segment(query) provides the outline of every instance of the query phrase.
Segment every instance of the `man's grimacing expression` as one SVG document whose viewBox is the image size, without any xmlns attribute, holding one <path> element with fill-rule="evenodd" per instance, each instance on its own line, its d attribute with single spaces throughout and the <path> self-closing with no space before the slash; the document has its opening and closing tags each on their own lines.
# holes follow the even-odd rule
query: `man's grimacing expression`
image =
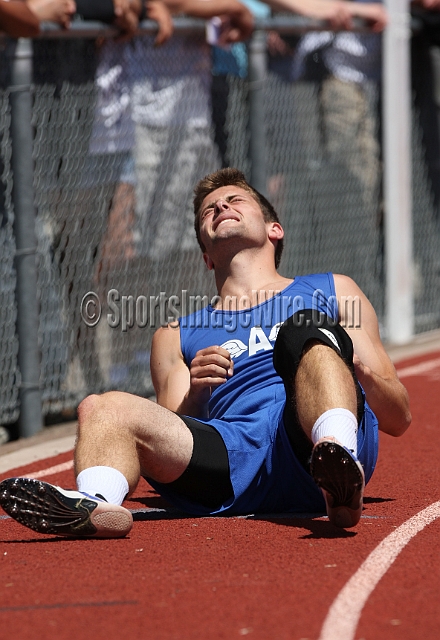
<svg viewBox="0 0 440 640">
<path fill-rule="evenodd" d="M 274 240 L 282 236 L 282 229 L 279 223 L 265 221 L 263 213 L 259 204 L 250 192 L 238 186 L 228 185 L 216 189 L 206 196 L 200 208 L 199 217 L 200 236 L 207 253 L 215 249 L 223 239 L 241 238 L 242 244 L 247 237 L 249 242 L 266 242 L 268 235 Z"/>
</svg>

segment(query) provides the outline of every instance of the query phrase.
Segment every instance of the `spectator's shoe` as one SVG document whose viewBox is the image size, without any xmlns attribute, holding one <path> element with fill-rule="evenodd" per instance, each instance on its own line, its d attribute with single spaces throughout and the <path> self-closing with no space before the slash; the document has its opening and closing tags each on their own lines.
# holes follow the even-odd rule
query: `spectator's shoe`
<svg viewBox="0 0 440 640">
<path fill-rule="evenodd" d="M 331 523 L 342 528 L 349 528 L 357 525 L 361 517 L 363 506 L 363 494 L 365 483 L 363 468 L 359 461 L 354 457 L 352 452 L 342 445 L 334 437 L 323 437 L 314 446 L 311 459 L 311 474 L 317 484 L 321 489 L 326 503 L 327 514 Z"/>
<path fill-rule="evenodd" d="M 108 503 L 100 498 L 76 491 L 68 491 L 38 480 L 26 478 L 10 478 L 0 482 L 0 504 L 9 515 L 21 524 L 39 533 L 79 537 L 113 538 L 125 536 L 132 529 L 133 520 L 130 511 L 121 506 Z"/>
</svg>

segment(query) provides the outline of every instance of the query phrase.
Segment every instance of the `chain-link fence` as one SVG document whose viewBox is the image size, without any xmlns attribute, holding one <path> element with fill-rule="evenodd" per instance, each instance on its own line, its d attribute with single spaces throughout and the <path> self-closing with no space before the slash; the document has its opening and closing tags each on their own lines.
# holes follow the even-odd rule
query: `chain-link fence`
<svg viewBox="0 0 440 640">
<path fill-rule="evenodd" d="M 14 422 L 19 416 L 19 405 L 18 401 L 20 378 L 18 367 L 18 340 L 16 332 L 16 304 L 15 300 L 16 276 L 14 265 L 15 249 L 15 241 L 13 231 L 12 180 L 10 165 L 11 159 L 10 120 L 10 111 L 9 98 L 6 88 L 6 77 L 0 85 L 0 423 L 6 423 Z"/>
<path fill-rule="evenodd" d="M 380 89 L 381 36 L 356 33 L 305 32 L 303 25 L 280 34 L 260 23 L 265 33 L 265 80 L 259 84 L 261 108 L 252 111 L 252 93 L 256 85 L 248 81 L 249 52 L 243 44 L 226 51 L 208 48 L 202 28 L 180 30 L 165 46 L 155 49 L 151 35 L 142 35 L 127 43 L 91 38 L 42 38 L 33 42 L 32 119 L 35 219 L 37 249 L 40 379 L 44 415 L 73 410 L 87 394 L 116 388 L 147 396 L 153 393 L 149 369 L 150 345 L 155 328 L 175 314 L 189 312 L 202 296 L 214 296 L 214 283 L 203 262 L 193 229 L 192 190 L 199 178 L 222 166 L 238 166 L 251 180 L 260 161 L 265 180 L 261 187 L 278 210 L 287 235 L 281 271 L 286 276 L 324 270 L 346 273 L 355 279 L 372 301 L 382 322 L 384 315 L 383 213 Z M 15 422 L 20 410 L 17 350 L 12 190 L 9 86 L 5 71 L 0 102 L 1 246 L 0 273 L 0 423 Z M 438 212 L 420 122 L 423 116 L 415 110 L 413 139 L 416 299 L 416 331 L 440 327 L 440 281 Z M 252 141 L 261 134 L 266 148 L 251 152 Z M 9 68 L 5 49 L 0 55 L 1 69 Z"/>
</svg>

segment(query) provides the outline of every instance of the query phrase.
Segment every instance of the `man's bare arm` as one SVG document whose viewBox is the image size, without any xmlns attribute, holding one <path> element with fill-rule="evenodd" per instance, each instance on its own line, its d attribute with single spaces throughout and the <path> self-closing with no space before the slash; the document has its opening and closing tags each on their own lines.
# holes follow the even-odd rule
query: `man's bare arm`
<svg viewBox="0 0 440 640">
<path fill-rule="evenodd" d="M 190 385 L 190 381 L 189 370 L 184 361 L 180 346 L 180 331 L 179 327 L 173 327 L 169 326 L 157 329 L 153 337 L 150 364 L 153 384 L 155 389 L 158 404 L 172 411 L 177 411 L 189 389 Z"/>
<path fill-rule="evenodd" d="M 340 322 L 350 336 L 353 342 L 355 355 L 354 360 L 355 368 L 358 379 L 365 391 L 368 403 L 378 419 L 380 430 L 394 436 L 401 436 L 409 426 L 411 422 L 408 393 L 398 378 L 396 371 L 384 348 L 380 338 L 377 316 L 370 302 L 362 291 L 351 278 L 341 275 L 334 275 L 335 287 L 339 304 Z M 357 298 L 360 323 L 354 321 L 352 315 L 354 308 L 353 304 L 346 305 L 343 301 Z"/>
<path fill-rule="evenodd" d="M 197 352 L 189 367 L 185 363 L 180 346 L 180 328 L 168 326 L 157 330 L 153 338 L 151 357 L 151 371 L 158 404 L 178 413 L 198 418 L 208 418 L 208 403 L 212 389 L 226 382 L 233 372 L 233 364 L 229 353 L 221 347 L 217 346 L 208 347 Z"/>
</svg>

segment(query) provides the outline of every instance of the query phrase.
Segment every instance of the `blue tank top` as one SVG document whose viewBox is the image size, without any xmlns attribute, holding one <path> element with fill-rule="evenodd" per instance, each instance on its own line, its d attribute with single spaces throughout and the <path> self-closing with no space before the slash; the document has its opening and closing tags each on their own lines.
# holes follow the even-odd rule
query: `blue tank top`
<svg viewBox="0 0 440 640">
<path fill-rule="evenodd" d="M 249 309 L 237 311 L 216 310 L 210 305 L 180 320 L 181 347 L 185 362 L 189 366 L 197 351 L 212 345 L 219 345 L 229 351 L 234 363 L 234 374 L 228 381 L 214 390 L 209 403 L 209 419 L 233 419 L 240 415 L 248 416 L 266 406 L 271 406 L 278 389 L 285 391 L 281 379 L 275 371 L 272 360 L 274 343 L 280 326 L 290 316 L 298 310 L 309 308 L 323 311 L 333 319 L 337 319 L 338 315 L 337 304 L 332 273 L 296 277 L 294 281 L 283 290 L 267 300 Z"/>
<path fill-rule="evenodd" d="M 324 510 L 324 504 L 320 490 L 295 457 L 283 425 L 283 414 L 286 398 L 283 382 L 273 367 L 273 348 L 280 325 L 296 311 L 307 308 L 326 313 L 331 319 L 337 319 L 338 313 L 333 274 L 325 273 L 297 277 L 284 289 L 267 300 L 241 311 L 217 310 L 210 305 L 180 319 L 181 349 L 188 368 L 198 349 L 218 344 L 229 351 L 234 363 L 234 372 L 227 382 L 213 390 L 209 404 L 209 417 L 206 422 L 220 433 L 227 448 L 234 496 L 229 502 L 214 510 L 192 503 L 169 490 L 166 485 L 150 481 L 154 486 L 177 506 L 198 516 L 217 513 L 238 514 L 257 512 L 315 512 Z M 371 431 L 367 477 L 371 475 L 377 455 L 377 422 L 366 404 L 364 424 L 358 431 L 358 447 L 363 450 L 367 432 Z M 366 428 L 367 424 L 373 426 L 372 430 Z"/>
</svg>

